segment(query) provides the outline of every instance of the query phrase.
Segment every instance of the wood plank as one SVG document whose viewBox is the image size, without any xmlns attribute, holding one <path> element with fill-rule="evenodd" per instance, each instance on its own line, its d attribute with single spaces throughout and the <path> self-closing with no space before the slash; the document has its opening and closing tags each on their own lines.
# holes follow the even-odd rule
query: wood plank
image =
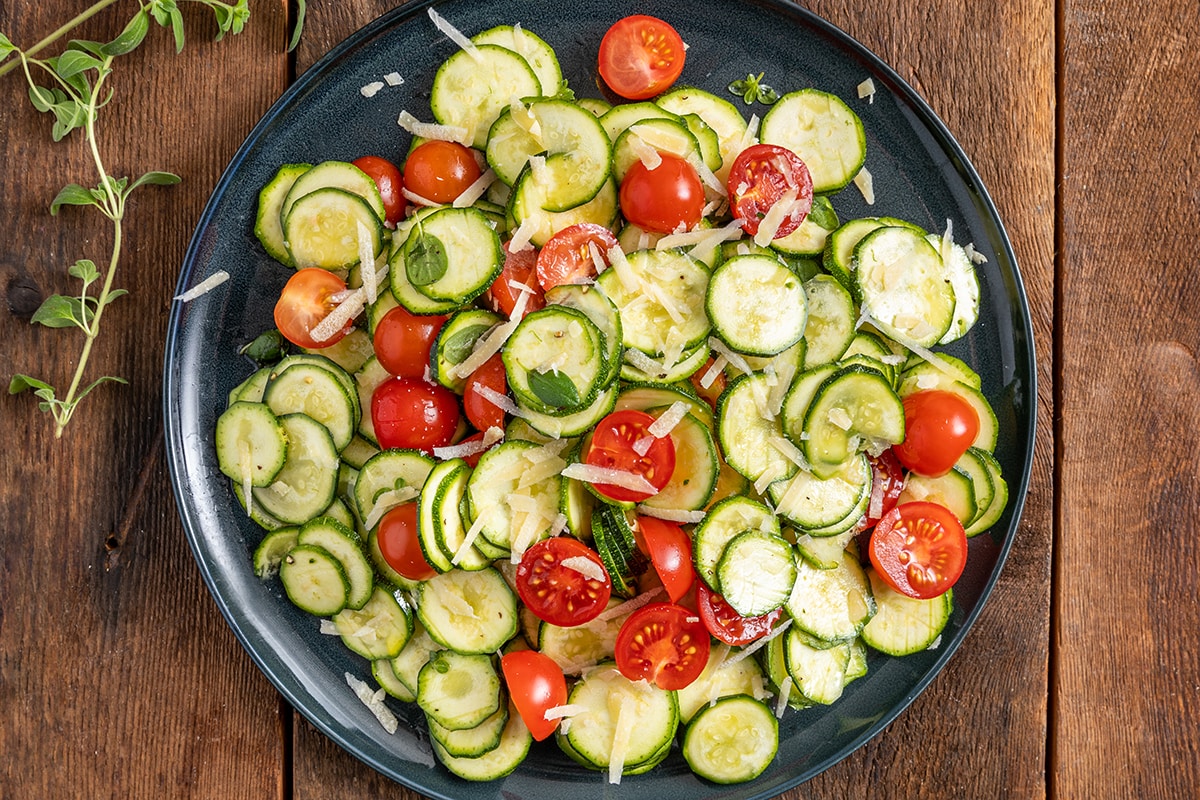
<svg viewBox="0 0 1200 800">
<path fill-rule="evenodd" d="M 0 460 L 0 749 L 0 797 L 281 797 L 283 782 L 283 727 L 278 698 L 235 641 L 205 590 L 184 539 L 166 473 L 162 442 L 161 373 L 167 313 L 187 240 L 219 172 L 286 81 L 283 14 L 266 9 L 238 36 L 213 45 L 211 19 L 188 10 L 189 47 L 176 58 L 169 33 L 155 27 L 144 47 L 121 61 L 112 82 L 117 95 L 99 122 L 108 165 L 117 176 L 154 168 L 175 171 L 185 178 L 180 187 L 147 189 L 133 196 L 117 284 L 133 290 L 105 316 L 90 375 L 120 374 L 130 383 L 101 387 L 85 403 L 59 442 L 31 396 L 0 393 L 0 414 L 10 454 Z M 42 295 L 76 289 L 65 268 L 79 257 L 104 261 L 111 238 L 106 219 L 76 208 L 51 219 L 46 208 L 61 184 L 97 182 L 79 136 L 54 146 L 47 121 L 31 109 L 18 74 L 0 80 L 0 194 L 5 212 L 0 215 L 0 282 L 9 303 L 0 309 L 0 376 L 29 371 L 60 384 L 68 379 L 80 346 L 79 336 L 29 325 L 28 316 Z M 0 4 L 0 29 L 26 46 L 79 11 L 79 3 Z M 93 20 L 75 36 L 110 38 L 120 30 L 133 6 L 126 2 Z"/>
<path fill-rule="evenodd" d="M 1197 362 L 1196 223 L 1200 216 L 1200 138 L 1195 134 L 1200 102 L 1195 83 L 1200 61 L 1191 32 L 1200 24 L 1200 10 L 1189 0 L 1144 4 L 1070 0 L 1064 3 L 1063 78 L 1061 479 L 1061 504 L 1057 558 L 1054 697 L 1052 783 L 1056 797 L 1195 797 L 1200 778 L 1196 709 L 1200 706 L 1200 663 L 1194 641 L 1200 625 L 1200 557 L 1195 510 L 1200 492 L 1196 468 L 1200 417 L 1195 400 L 1200 384 Z"/>
</svg>

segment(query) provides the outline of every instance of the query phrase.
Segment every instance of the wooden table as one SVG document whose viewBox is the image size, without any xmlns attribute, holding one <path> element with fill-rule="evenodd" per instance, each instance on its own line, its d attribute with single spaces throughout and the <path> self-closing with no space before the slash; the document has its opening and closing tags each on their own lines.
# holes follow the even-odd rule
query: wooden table
<svg viewBox="0 0 1200 800">
<path fill-rule="evenodd" d="M 1196 798 L 1200 782 L 1200 688 L 1196 454 L 1200 451 L 1196 312 L 1200 67 L 1195 0 L 1061 0 L 815 0 L 808 5 L 882 56 L 927 99 L 972 157 L 1008 226 L 1029 295 L 1038 348 L 1039 412 L 1037 455 L 1019 538 L 987 609 L 948 668 L 905 714 L 865 748 L 784 797 Z M 257 5 L 245 33 L 213 44 L 211 17 L 188 7 L 189 46 L 177 57 L 161 28 L 117 71 L 115 101 L 102 123 L 102 144 L 117 175 L 164 168 L 183 175 L 182 187 L 141 191 L 131 211 L 118 283 L 134 293 L 112 307 L 92 358 L 92 374 L 123 374 L 130 384 L 97 389 L 60 441 L 29 395 L 0 397 L 0 423 L 7 446 L 0 470 L 0 798 L 342 798 L 415 796 L 361 766 L 288 708 L 238 645 L 204 586 L 185 542 L 164 464 L 161 371 L 167 315 L 185 245 L 211 189 L 242 139 L 290 80 L 339 40 L 392 5 L 372 0 L 310 1 L 304 39 L 292 58 L 282 52 L 288 29 L 281 3 Z M 104 258 L 111 233 L 97 216 L 70 210 L 53 219 L 46 210 L 61 184 L 93 175 L 79 138 L 54 147 L 18 76 L 0 78 L 0 285 L 0 376 L 29 371 L 65 383 L 77 357 L 79 339 L 27 323 L 41 296 L 70 289 L 65 268 L 79 257 Z M 0 4 L 0 30 L 28 46 L 77 12 L 73 2 Z M 111 39 L 134 9 L 125 1 L 86 23 L 76 35 Z"/>
</svg>

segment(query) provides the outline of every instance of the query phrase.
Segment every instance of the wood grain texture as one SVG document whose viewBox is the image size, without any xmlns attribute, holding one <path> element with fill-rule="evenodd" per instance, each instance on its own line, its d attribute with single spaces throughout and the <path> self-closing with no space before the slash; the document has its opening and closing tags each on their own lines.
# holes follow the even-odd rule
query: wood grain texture
<svg viewBox="0 0 1200 800">
<path fill-rule="evenodd" d="M 50 420 L 37 412 L 33 397 L 0 395 L 0 420 L 9 449 L 0 462 L 0 768 L 0 798 L 279 797 L 284 780 L 279 700 L 239 647 L 199 578 L 176 513 L 162 453 L 161 370 L 168 309 L 187 240 L 213 185 L 232 153 L 286 81 L 283 13 L 265 8 L 243 36 L 212 44 L 212 19 L 187 12 L 190 43 L 182 56 L 174 56 L 168 33 L 156 28 L 143 47 L 120 63 L 112 85 L 117 94 L 99 124 L 108 166 L 117 176 L 160 168 L 181 174 L 185 183 L 172 189 L 150 188 L 133 196 L 117 284 L 133 291 L 106 314 L 89 375 L 119 374 L 130 384 L 104 386 L 87 399 L 61 441 L 53 441 Z M 61 385 L 68 381 L 81 343 L 78 335 L 29 325 L 28 316 L 42 295 L 75 290 L 65 269 L 78 258 L 107 259 L 111 228 L 101 215 L 73 208 L 52 219 L 46 209 L 61 185 L 73 181 L 95 186 L 96 177 L 78 136 L 52 145 L 47 121 L 31 109 L 18 74 L 0 79 L 0 192 L 4 213 L 0 215 L 0 284 L 9 303 L 0 307 L 0 375 L 27 371 Z M 0 4 L 0 30 L 27 46 L 79 11 L 79 3 Z M 111 39 L 137 6 L 123 2 L 73 35 Z"/>
<path fill-rule="evenodd" d="M 1200 145 L 1195 122 L 1200 115 L 1195 79 L 1200 70 L 1194 35 L 1200 20 L 1197 4 L 1178 0 L 1147 7 L 1128 2 L 1114 3 L 1066 1 L 1063 14 L 1062 337 L 1061 431 L 1062 491 L 1058 561 L 1054 738 L 1052 784 L 1060 798 L 1195 797 L 1200 783 L 1200 660 L 1194 640 L 1200 625 L 1200 548 L 1197 544 L 1199 412 L 1195 397 L 1200 388 L 1196 225 L 1200 218 Z"/>
</svg>

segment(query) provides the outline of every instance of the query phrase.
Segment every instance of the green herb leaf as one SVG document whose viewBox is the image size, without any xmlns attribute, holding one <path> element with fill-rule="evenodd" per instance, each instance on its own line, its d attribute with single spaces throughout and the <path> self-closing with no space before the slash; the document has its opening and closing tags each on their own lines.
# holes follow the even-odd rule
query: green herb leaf
<svg viewBox="0 0 1200 800">
<path fill-rule="evenodd" d="M 14 374 L 10 381 L 9 390 L 9 394 L 18 394 L 30 390 L 34 390 L 38 395 L 44 399 L 53 399 L 55 391 L 52 386 L 45 382 L 27 375 L 21 374 Z"/>
<path fill-rule="evenodd" d="M 8 57 L 8 56 L 17 51 L 17 48 L 5 34 L 0 33 L 0 63 Z"/>
<path fill-rule="evenodd" d="M 91 69 L 101 70 L 104 62 L 89 53 L 81 50 L 69 49 L 62 53 L 57 62 L 56 73 L 65 80 Z"/>
<path fill-rule="evenodd" d="M 730 92 L 741 97 L 746 105 L 750 105 L 757 101 L 768 105 L 772 104 L 778 100 L 778 95 L 776 91 L 763 82 L 764 73 L 760 72 L 757 76 L 749 72 L 745 79 L 735 80 L 727 87 Z"/>
<path fill-rule="evenodd" d="M 408 279 L 413 285 L 418 287 L 431 285 L 442 278 L 448 269 L 448 258 L 444 244 L 433 235 L 419 231 L 405 244 L 405 267 Z"/>
<path fill-rule="evenodd" d="M 461 364 L 472 352 L 478 340 L 493 327 L 485 324 L 480 324 L 467 327 L 456 332 L 439 345 L 441 356 L 449 363 L 455 365 Z"/>
<path fill-rule="evenodd" d="M 34 313 L 31 318 L 30 322 L 53 328 L 78 327 L 85 331 L 87 313 L 80 298 L 60 295 L 52 295 L 45 300 Z"/>
<path fill-rule="evenodd" d="M 101 50 L 103 55 L 114 57 L 128 54 L 138 47 L 142 43 L 149 31 L 150 25 L 150 18 L 147 12 L 143 8 L 134 16 L 119 35 L 110 42 L 102 46 Z"/>
<path fill-rule="evenodd" d="M 529 388 L 537 398 L 548 406 L 554 408 L 564 408 L 578 405 L 580 401 L 578 389 L 566 374 L 561 372 L 542 372 L 531 370 L 528 374 Z"/>
<path fill-rule="evenodd" d="M 116 289 L 110 291 L 104 299 L 102 306 L 107 306 L 117 299 L 128 294 L 128 290 L 122 289 Z"/>
<path fill-rule="evenodd" d="M 824 195 L 815 195 L 807 218 L 820 227 L 828 231 L 836 229 L 839 224 L 839 219 L 830 201 Z"/>
<path fill-rule="evenodd" d="M 140 186 L 147 185 L 167 186 L 180 183 L 181 179 L 178 175 L 172 173 L 159 171 L 152 171 L 144 174 L 133 182 L 124 193 L 127 195 Z"/>
<path fill-rule="evenodd" d="M 75 206 L 98 205 L 91 191 L 77 184 L 69 184 L 61 189 L 50 205 L 50 213 L 55 216 L 63 206 Z"/>
<path fill-rule="evenodd" d="M 576 97 L 574 91 L 569 87 L 567 78 L 563 78 L 555 95 L 555 99 L 570 101 L 575 101 Z"/>
<path fill-rule="evenodd" d="M 105 55 L 103 51 L 103 43 L 87 40 L 72 39 L 68 44 L 68 49 L 79 50 L 90 53 L 98 58 L 103 59 Z"/>
<path fill-rule="evenodd" d="M 57 120 L 52 128 L 52 137 L 56 142 L 61 140 L 72 131 L 83 126 L 86 120 L 86 111 L 80 104 L 73 100 L 68 100 L 51 106 L 51 111 Z"/>
<path fill-rule="evenodd" d="M 185 38 L 184 23 L 181 11 L 176 7 L 171 10 L 170 17 L 171 27 L 175 41 L 177 53 L 182 52 L 185 44 Z"/>
<path fill-rule="evenodd" d="M 298 46 L 304 25 L 306 14 L 306 4 L 305 0 L 296 0 L 296 15 L 295 26 L 287 49 L 289 53 Z"/>
<path fill-rule="evenodd" d="M 31 84 L 29 87 L 29 94 L 31 103 L 37 111 L 44 113 L 50 111 L 55 99 L 53 91 L 36 85 Z"/>
<path fill-rule="evenodd" d="M 74 400 L 76 404 L 81 400 L 95 388 L 101 384 L 107 382 L 113 382 L 121 384 L 127 384 L 128 380 L 115 376 L 102 376 L 94 381 L 79 393 Z"/>
<path fill-rule="evenodd" d="M 279 330 L 272 329 L 261 334 L 248 344 L 241 348 L 240 353 L 250 358 L 260 365 L 271 364 L 287 354 L 288 343 Z"/>
<path fill-rule="evenodd" d="M 99 271 L 94 262 L 87 259 L 80 259 L 67 270 L 70 275 L 79 279 L 84 282 L 85 286 L 99 279 Z"/>
</svg>

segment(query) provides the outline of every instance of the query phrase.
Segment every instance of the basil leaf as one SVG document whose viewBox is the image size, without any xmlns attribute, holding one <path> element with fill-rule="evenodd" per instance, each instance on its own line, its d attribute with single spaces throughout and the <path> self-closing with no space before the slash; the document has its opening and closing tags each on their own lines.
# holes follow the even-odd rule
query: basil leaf
<svg viewBox="0 0 1200 800">
<path fill-rule="evenodd" d="M 578 405 L 580 401 L 578 390 L 575 385 L 565 373 L 557 372 L 547 372 L 529 371 L 528 376 L 529 388 L 538 399 L 549 407 L 558 408 L 564 408 Z"/>
<path fill-rule="evenodd" d="M 415 286 L 428 286 L 441 279 L 448 269 L 448 258 L 444 244 L 435 236 L 419 231 L 415 236 L 411 237 L 405 248 L 405 268 L 408 279 Z"/>
<path fill-rule="evenodd" d="M 485 324 L 479 324 L 470 326 L 456 332 L 438 346 L 443 359 L 448 363 L 454 365 L 460 364 L 470 355 L 479 339 L 493 327 Z"/>
<path fill-rule="evenodd" d="M 273 329 L 261 334 L 241 349 L 239 353 L 248 357 L 257 363 L 263 365 L 275 362 L 287 354 L 287 343 L 280 331 Z"/>
<path fill-rule="evenodd" d="M 828 198 L 822 195 L 814 195 L 811 208 L 808 215 L 809 219 L 824 230 L 831 231 L 838 227 L 839 223 L 837 214 Z"/>
</svg>

